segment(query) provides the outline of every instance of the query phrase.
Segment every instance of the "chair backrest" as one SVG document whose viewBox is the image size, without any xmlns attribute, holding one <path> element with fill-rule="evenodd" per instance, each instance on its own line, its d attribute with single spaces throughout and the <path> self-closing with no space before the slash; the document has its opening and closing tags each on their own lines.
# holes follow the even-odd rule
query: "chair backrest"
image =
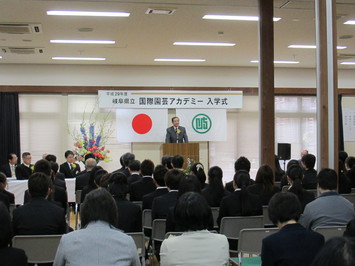
<svg viewBox="0 0 355 266">
<path fill-rule="evenodd" d="M 351 191 L 352 194 L 355 193 L 355 188 L 352 188 Z"/>
<path fill-rule="evenodd" d="M 316 189 L 307 189 L 306 191 L 311 192 L 315 195 L 313 196 L 316 197 L 318 196 L 318 190 Z"/>
<path fill-rule="evenodd" d="M 239 239 L 239 234 L 240 230 L 247 228 L 262 228 L 263 226 L 263 216 L 239 216 L 235 217 L 223 217 L 221 221 L 220 229 L 220 233 L 224 235 L 229 239 L 235 239 L 235 240 Z"/>
<path fill-rule="evenodd" d="M 23 249 L 28 257 L 28 263 L 52 263 L 54 260 L 59 243 L 62 235 L 20 235 L 14 237 L 12 241 L 13 247 Z"/>
<path fill-rule="evenodd" d="M 179 236 L 183 234 L 185 232 L 167 232 L 165 235 L 165 239 L 169 238 L 171 235 L 174 236 Z"/>
<path fill-rule="evenodd" d="M 133 201 L 131 202 L 139 206 L 140 206 L 141 210 L 142 208 L 142 201 Z"/>
<path fill-rule="evenodd" d="M 287 192 L 288 191 L 289 185 L 284 185 L 282 188 L 282 192 Z"/>
<path fill-rule="evenodd" d="M 355 194 L 341 194 L 341 196 L 342 196 L 348 200 L 354 205 L 355 205 Z"/>
<path fill-rule="evenodd" d="M 13 212 L 15 208 L 16 210 L 16 205 L 14 204 L 10 204 L 9 209 L 9 211 L 11 219 L 12 219 L 13 215 Z"/>
<path fill-rule="evenodd" d="M 268 212 L 268 207 L 269 206 L 266 205 L 262 206 L 263 212 L 263 223 L 264 227 L 271 227 L 275 226 L 271 220 L 270 220 Z"/>
<path fill-rule="evenodd" d="M 213 218 L 214 228 L 218 228 L 217 219 L 219 215 L 219 207 L 211 207 L 212 214 Z"/>
<path fill-rule="evenodd" d="M 81 198 L 82 190 L 76 190 L 75 193 L 75 202 L 76 204 L 80 204 L 81 202 Z"/>
<path fill-rule="evenodd" d="M 141 256 L 145 256 L 145 237 L 143 232 L 135 232 L 133 233 L 125 233 L 128 235 L 132 237 L 134 241 L 137 248 L 138 255 Z"/>
<path fill-rule="evenodd" d="M 280 229 L 276 228 L 254 228 L 252 229 L 243 229 L 240 231 L 238 245 L 238 252 L 242 253 L 255 254 L 261 254 L 262 240 L 264 238 L 278 231 Z"/>
<path fill-rule="evenodd" d="M 346 226 L 319 226 L 314 229 L 314 231 L 319 233 L 323 235 L 325 239 L 325 241 L 329 240 L 330 238 L 337 237 L 342 237 L 344 232 L 346 228 Z"/>
<path fill-rule="evenodd" d="M 165 239 L 166 225 L 166 219 L 154 219 L 152 225 L 152 240 L 158 241 L 162 241 Z"/>
<path fill-rule="evenodd" d="M 142 216 L 142 224 L 144 229 L 152 229 L 152 213 L 151 209 L 145 209 L 144 211 L 143 209 Z"/>
</svg>

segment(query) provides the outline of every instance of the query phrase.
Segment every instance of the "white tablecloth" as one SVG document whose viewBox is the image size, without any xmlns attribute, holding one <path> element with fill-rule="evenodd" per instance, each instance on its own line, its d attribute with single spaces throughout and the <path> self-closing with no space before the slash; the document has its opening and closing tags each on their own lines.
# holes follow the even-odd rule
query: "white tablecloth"
<svg viewBox="0 0 355 266">
<path fill-rule="evenodd" d="M 14 180 L 8 179 L 8 186 L 7 190 L 15 195 L 15 204 L 18 205 L 22 205 L 24 201 L 24 193 L 28 188 L 28 180 Z M 69 179 L 65 179 L 67 188 L 68 200 L 68 202 L 75 202 L 75 178 L 71 178 Z"/>
</svg>

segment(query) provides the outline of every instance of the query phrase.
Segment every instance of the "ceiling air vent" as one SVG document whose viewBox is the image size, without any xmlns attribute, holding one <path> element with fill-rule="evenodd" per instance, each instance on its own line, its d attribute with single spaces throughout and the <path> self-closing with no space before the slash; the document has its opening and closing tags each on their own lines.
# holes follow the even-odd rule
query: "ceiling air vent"
<svg viewBox="0 0 355 266">
<path fill-rule="evenodd" d="M 172 15 L 176 10 L 177 9 L 161 8 L 148 8 L 148 10 L 144 13 L 148 14 L 159 15 Z"/>
<path fill-rule="evenodd" d="M 12 54 L 28 55 L 35 54 L 42 54 L 44 53 L 44 49 L 42 48 L 22 47 L 1 47 L 1 50 L 3 53 Z"/>
<path fill-rule="evenodd" d="M 11 34 L 35 34 L 42 33 L 42 29 L 41 24 L 27 24 L 23 23 L 19 24 L 13 23 L 8 23 L 4 24 L 0 24 L 0 33 Z"/>
</svg>

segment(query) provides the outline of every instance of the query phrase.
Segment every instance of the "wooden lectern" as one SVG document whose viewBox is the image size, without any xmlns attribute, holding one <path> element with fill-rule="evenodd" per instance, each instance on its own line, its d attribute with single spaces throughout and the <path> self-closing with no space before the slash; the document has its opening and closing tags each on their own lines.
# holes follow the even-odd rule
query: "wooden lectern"
<svg viewBox="0 0 355 266">
<path fill-rule="evenodd" d="M 170 156 L 180 155 L 184 157 L 184 164 L 183 168 L 185 169 L 187 166 L 188 159 L 189 159 L 193 162 L 199 162 L 199 143 L 163 143 L 161 147 L 161 157 L 165 155 L 172 155 Z"/>
</svg>

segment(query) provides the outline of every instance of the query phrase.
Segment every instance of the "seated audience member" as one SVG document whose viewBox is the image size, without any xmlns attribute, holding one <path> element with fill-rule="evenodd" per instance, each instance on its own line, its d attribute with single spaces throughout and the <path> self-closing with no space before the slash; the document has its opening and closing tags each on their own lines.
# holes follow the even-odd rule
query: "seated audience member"
<svg viewBox="0 0 355 266">
<path fill-rule="evenodd" d="M 1 166 L 0 171 L 1 172 L 3 172 L 6 176 L 7 177 L 16 177 L 16 167 L 18 166 L 17 161 L 18 163 L 18 158 L 16 154 L 12 153 L 10 153 L 7 158 L 8 159 L 8 163 Z"/>
<path fill-rule="evenodd" d="M 167 172 L 164 177 L 166 186 L 168 187 L 168 193 L 164 194 L 161 196 L 154 198 L 152 206 L 152 220 L 157 219 L 166 219 L 170 208 L 175 206 L 177 200 L 179 184 L 182 179 L 185 175 L 182 171 L 176 169 L 172 169 Z"/>
<path fill-rule="evenodd" d="M 36 172 L 29 177 L 28 184 L 29 192 L 31 199 L 28 203 L 18 208 L 13 211 L 13 226 L 15 235 L 39 235 L 62 234 L 66 232 L 65 211 L 64 209 L 48 201 L 47 199 L 50 194 L 51 180 L 49 176 L 40 172 Z"/>
<path fill-rule="evenodd" d="M 60 169 L 59 171 L 64 174 L 65 178 L 72 178 L 77 176 L 77 175 L 80 171 L 80 167 L 79 165 L 75 163 L 74 154 L 72 151 L 68 150 L 65 152 L 65 156 L 66 162 L 60 165 Z"/>
<path fill-rule="evenodd" d="M 0 201 L 4 201 L 3 202 L 9 210 L 9 205 L 11 204 L 15 204 L 15 197 L 13 193 L 6 191 L 7 183 L 7 179 L 5 175 L 1 171 L 0 174 Z"/>
<path fill-rule="evenodd" d="M 207 179 L 205 174 L 204 167 L 200 162 L 198 162 L 191 165 L 190 170 L 190 174 L 194 174 L 197 178 L 199 181 L 201 185 L 201 189 L 207 188 L 208 184 L 206 184 L 206 179 Z"/>
<path fill-rule="evenodd" d="M 143 177 L 139 180 L 131 184 L 130 188 L 129 186 L 130 192 L 130 201 L 142 201 L 144 195 L 148 194 L 156 190 L 156 186 L 153 181 L 152 175 L 153 175 L 154 168 L 154 164 L 151 160 L 147 159 L 145 159 L 141 164 L 141 173 Z"/>
<path fill-rule="evenodd" d="M 219 215 L 217 219 L 217 223 L 219 226 L 223 217 L 232 216 L 243 216 L 262 215 L 262 207 L 260 201 L 259 196 L 249 193 L 247 189 L 250 183 L 250 177 L 248 172 L 244 170 L 239 170 L 234 176 L 233 184 L 235 189 L 235 191 L 229 195 L 223 198 L 220 205 Z"/>
<path fill-rule="evenodd" d="M 344 237 L 350 237 L 355 238 L 355 219 L 352 220 L 347 224 L 346 229 L 343 234 Z"/>
<path fill-rule="evenodd" d="M 54 181 L 54 185 L 60 187 L 66 191 L 67 189 L 65 179 L 59 178 L 58 179 L 58 174 L 62 174 L 58 172 L 59 167 L 57 163 L 53 162 L 50 162 L 52 172 L 51 174 L 52 178 Z"/>
<path fill-rule="evenodd" d="M 165 182 L 164 177 L 168 170 L 165 166 L 161 165 L 157 165 L 154 170 L 153 175 L 153 181 L 156 186 L 156 190 L 150 193 L 143 196 L 142 203 L 142 210 L 149 209 L 153 208 L 152 207 L 153 202 L 154 198 L 161 196 L 164 194 L 168 193 L 168 190 L 165 184 Z"/>
<path fill-rule="evenodd" d="M 256 176 L 255 183 L 252 185 L 248 187 L 248 192 L 252 194 L 258 195 L 260 197 L 260 201 L 262 205 L 268 205 L 269 201 L 274 194 L 280 191 L 280 188 L 274 186 L 274 176 L 272 168 L 268 165 L 264 164 L 259 168 Z"/>
<path fill-rule="evenodd" d="M 57 162 L 57 157 L 54 155 L 50 154 L 46 154 L 46 156 L 42 159 L 45 159 L 50 162 Z"/>
<path fill-rule="evenodd" d="M 317 187 L 317 172 L 314 168 L 316 160 L 316 157 L 312 154 L 307 154 L 303 156 L 301 160 L 301 164 L 304 169 L 303 187 L 306 189 L 316 189 Z"/>
<path fill-rule="evenodd" d="M 351 182 L 347 175 L 346 176 L 346 171 L 345 162 L 348 155 L 345 151 L 339 151 L 339 159 L 338 174 L 339 178 L 338 191 L 339 194 L 350 194 L 351 192 Z"/>
<path fill-rule="evenodd" d="M 292 265 L 300 265 L 305 266 L 310 265 L 315 256 L 324 243 L 324 237 L 320 234 L 306 229 L 297 222 L 301 214 L 301 206 L 299 201 L 293 193 L 283 192 L 274 195 L 269 203 L 269 216 L 271 220 L 280 230 L 262 240 L 262 254 L 261 252 L 262 265 L 266 266 L 270 265 L 283 265 L 287 266 Z"/>
<path fill-rule="evenodd" d="M 168 169 L 173 169 L 172 165 L 171 164 L 171 163 L 173 156 L 168 155 L 164 155 L 162 158 L 161 164 L 167 168 Z"/>
<path fill-rule="evenodd" d="M 281 169 L 280 162 L 279 163 L 279 158 L 276 154 L 275 156 L 275 181 L 279 182 L 285 174 L 285 171 Z"/>
<path fill-rule="evenodd" d="M 171 161 L 171 166 L 172 164 L 173 169 L 177 169 L 183 171 L 184 159 L 182 156 L 178 155 L 177 155 L 173 157 Z"/>
<path fill-rule="evenodd" d="M 286 174 L 282 177 L 281 181 L 280 186 L 281 191 L 284 186 L 288 186 L 290 185 L 288 181 L 287 175 Z M 287 164 L 287 171 L 291 166 L 296 165 L 300 166 L 300 161 L 294 160 L 296 159 L 291 159 Z"/>
<path fill-rule="evenodd" d="M 81 202 L 83 202 L 85 198 L 86 195 L 93 190 L 94 190 L 99 187 L 99 184 L 97 183 L 103 175 L 107 173 L 106 169 L 105 171 L 101 166 L 95 166 L 90 173 L 90 177 L 87 185 L 82 189 L 81 198 Z"/>
<path fill-rule="evenodd" d="M 116 202 L 118 213 L 118 223 L 117 227 L 125 232 L 142 232 L 142 212 L 140 206 L 137 205 L 131 202 L 126 199 L 126 195 L 128 191 L 127 177 L 122 173 L 117 172 L 110 175 L 111 182 L 109 184 L 109 191 L 115 200 Z"/>
<path fill-rule="evenodd" d="M 109 184 L 111 181 L 111 174 L 110 174 L 106 172 L 106 174 L 102 175 L 99 180 L 98 187 L 104 188 L 104 189 L 108 190 Z"/>
<path fill-rule="evenodd" d="M 127 180 L 129 186 L 133 183 L 140 180 L 142 177 L 140 172 L 141 170 L 141 164 L 139 160 L 132 160 L 128 166 L 128 168 L 130 175 Z"/>
<path fill-rule="evenodd" d="M 28 179 L 29 177 L 33 172 L 33 166 L 31 163 L 32 156 L 31 155 L 29 152 L 24 152 L 22 155 L 22 159 L 23 163 L 17 166 L 15 171 L 16 175 L 16 178 L 19 180 Z"/>
<path fill-rule="evenodd" d="M 297 164 L 298 165 L 292 165 L 287 171 L 287 176 L 290 186 L 288 190 L 290 192 L 295 194 L 298 198 L 301 204 L 301 213 L 302 211 L 302 214 L 304 209 L 307 204 L 315 199 L 314 193 L 312 192 L 307 191 L 302 187 L 303 171 L 301 167 Z"/>
<path fill-rule="evenodd" d="M 136 247 L 132 238 L 115 228 L 118 219 L 116 203 L 110 194 L 105 189 L 99 188 L 89 193 L 86 197 L 84 202 L 81 207 L 81 221 L 82 229 L 74 231 L 62 236 L 55 258 L 53 266 L 76 265 L 90 265 L 94 266 L 107 265 L 129 265 L 136 266 L 141 265 L 138 256 Z"/>
<path fill-rule="evenodd" d="M 122 166 L 120 169 L 114 171 L 113 173 L 117 172 L 121 172 L 125 174 L 127 177 L 127 179 L 130 175 L 129 169 L 128 168 L 130 163 L 134 160 L 135 160 L 135 155 L 132 153 L 126 152 L 128 153 L 123 154 L 121 158 L 122 158 L 122 163 L 120 159 L 120 161 Z"/>
<path fill-rule="evenodd" d="M 174 213 L 178 226 L 183 229 L 184 233 L 180 236 L 173 237 L 164 240 L 162 244 L 160 253 L 161 259 L 161 265 L 227 265 L 229 258 L 229 248 L 227 238 L 223 235 L 211 233 L 207 230 L 212 216 L 211 210 L 206 201 L 199 193 L 193 192 L 187 192 L 180 197 L 176 205 Z"/>
<path fill-rule="evenodd" d="M 328 240 L 317 254 L 312 263 L 311 266 L 333 266 L 337 265 L 346 266 L 355 266 L 355 240 L 351 238 L 343 237 L 335 237 Z"/>
<path fill-rule="evenodd" d="M 352 189 L 353 188 L 355 188 L 355 157 L 351 156 L 349 156 L 345 161 L 346 175 L 350 180 Z"/>
<path fill-rule="evenodd" d="M 317 179 L 318 185 L 318 189 L 320 196 L 313 201 L 306 205 L 304 212 L 300 220 L 301 224 L 308 229 L 313 229 L 319 226 L 340 226 L 345 225 L 351 220 L 355 218 L 355 213 L 353 204 L 343 197 L 336 192 L 337 186 L 337 175 L 335 171 L 329 168 L 325 168 L 319 172 Z"/>
<path fill-rule="evenodd" d="M 0 222 L 1 226 L 0 235 L 0 265 L 7 266 L 27 266 L 27 258 L 25 252 L 21 249 L 10 247 L 13 234 L 10 215 L 5 205 L 0 201 Z"/>
<path fill-rule="evenodd" d="M 225 188 L 224 188 L 222 179 L 223 177 L 223 172 L 221 168 L 217 166 L 214 166 L 209 169 L 208 174 L 208 178 L 209 184 L 206 188 L 202 190 L 202 196 L 204 196 L 208 203 L 210 207 L 219 207 L 220 205 L 221 199 L 230 194 Z"/>
<path fill-rule="evenodd" d="M 97 165 L 97 163 L 95 159 L 93 158 L 88 158 L 85 162 L 85 171 L 84 171 L 76 177 L 75 184 L 75 191 L 80 190 L 82 190 L 89 182 L 91 172 Z"/>
<path fill-rule="evenodd" d="M 249 160 L 246 157 L 242 156 L 235 161 L 234 166 L 235 173 L 236 173 L 240 170 L 244 170 L 248 172 L 248 173 L 250 172 L 251 164 Z M 233 193 L 235 189 L 234 190 L 233 184 L 233 180 L 225 184 L 225 189 L 230 192 Z M 251 182 L 253 181 L 251 180 L 250 180 Z"/>
</svg>

